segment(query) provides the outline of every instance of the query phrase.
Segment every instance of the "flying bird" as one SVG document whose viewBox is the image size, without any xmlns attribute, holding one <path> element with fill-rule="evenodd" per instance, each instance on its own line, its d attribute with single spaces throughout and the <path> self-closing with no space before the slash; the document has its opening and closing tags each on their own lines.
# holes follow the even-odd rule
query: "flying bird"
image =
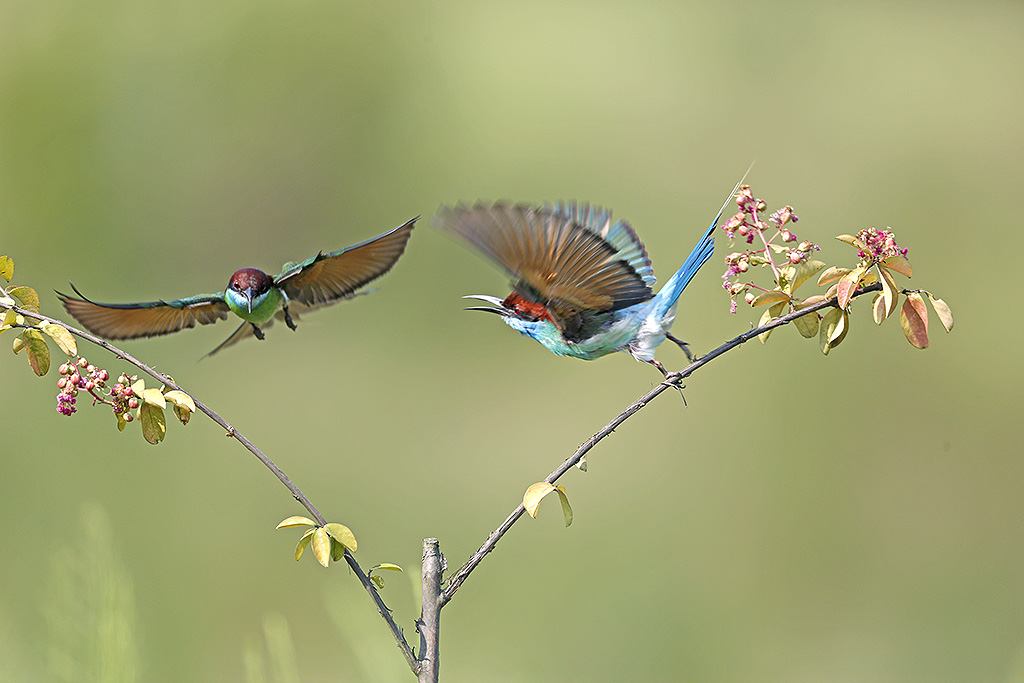
<svg viewBox="0 0 1024 683">
<path fill-rule="evenodd" d="M 83 327 L 98 336 L 111 340 L 120 340 L 165 335 L 200 324 L 209 324 L 228 318 L 232 312 L 243 321 L 234 333 L 207 355 L 211 355 L 249 335 L 264 340 L 264 331 L 276 319 L 283 320 L 291 330 L 297 329 L 294 321 L 299 315 L 340 300 L 357 296 L 361 287 L 388 272 L 403 253 L 417 217 L 398 227 L 364 242 L 325 254 L 321 253 L 300 263 L 287 263 L 280 274 L 273 277 L 256 268 L 242 268 L 232 275 L 224 292 L 213 294 L 203 294 L 175 300 L 119 304 L 99 303 L 89 300 L 71 283 L 71 287 L 80 298 L 57 292 L 64 307 Z"/>
<path fill-rule="evenodd" d="M 499 314 L 509 326 L 539 342 L 555 354 L 590 360 L 618 351 L 628 352 L 637 360 L 652 364 L 666 375 L 665 367 L 654 357 L 655 348 L 668 338 L 690 355 L 685 343 L 670 334 L 678 298 L 701 266 L 712 256 L 714 245 L 712 234 L 732 194 L 679 269 L 655 296 L 652 287 L 656 281 L 648 254 L 630 224 L 622 220 L 613 221 L 611 211 L 586 204 L 560 203 L 538 207 L 508 203 L 442 206 L 432 221 L 436 227 L 459 236 L 498 264 L 513 278 L 513 292 L 504 299 L 483 294 L 463 297 L 481 300 L 492 305 L 466 308 Z"/>
</svg>

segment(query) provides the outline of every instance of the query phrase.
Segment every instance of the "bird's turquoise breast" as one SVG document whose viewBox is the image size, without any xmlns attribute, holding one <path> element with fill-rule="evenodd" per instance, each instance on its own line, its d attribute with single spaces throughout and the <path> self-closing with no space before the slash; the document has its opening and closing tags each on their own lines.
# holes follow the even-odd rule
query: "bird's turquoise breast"
<svg viewBox="0 0 1024 683">
<path fill-rule="evenodd" d="M 248 303 L 243 296 L 229 288 L 225 293 L 225 300 L 230 309 L 243 320 L 261 325 L 271 320 L 280 307 L 282 300 L 282 294 L 277 288 L 271 287 L 267 292 L 253 299 L 251 311 L 249 308 Z"/>
</svg>

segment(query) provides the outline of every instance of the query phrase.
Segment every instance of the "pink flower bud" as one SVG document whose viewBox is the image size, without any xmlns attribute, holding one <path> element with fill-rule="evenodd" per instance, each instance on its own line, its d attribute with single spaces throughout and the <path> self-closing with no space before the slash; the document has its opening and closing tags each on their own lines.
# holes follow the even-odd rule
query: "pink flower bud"
<svg viewBox="0 0 1024 683">
<path fill-rule="evenodd" d="M 755 295 L 751 292 L 748 291 L 745 296 L 745 302 L 748 304 L 752 304 L 755 299 L 756 299 Z"/>
</svg>

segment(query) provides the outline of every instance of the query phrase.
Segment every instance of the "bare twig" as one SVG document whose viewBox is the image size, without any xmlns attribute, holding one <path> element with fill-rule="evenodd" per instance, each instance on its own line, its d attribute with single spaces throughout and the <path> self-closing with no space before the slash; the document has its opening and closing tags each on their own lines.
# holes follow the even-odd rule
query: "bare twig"
<svg viewBox="0 0 1024 683">
<path fill-rule="evenodd" d="M 750 330 L 723 344 L 707 354 L 696 359 L 680 371 L 668 373 L 664 381 L 637 399 L 620 414 L 584 443 L 561 465 L 546 477 L 545 481 L 553 483 L 574 466 L 599 442 L 614 431 L 622 423 L 667 389 L 678 389 L 682 380 L 690 376 L 698 369 L 730 350 L 766 332 L 789 323 L 798 318 L 826 308 L 837 306 L 837 299 L 834 297 L 772 320 L 764 325 Z M 446 605 L 472 572 L 495 546 L 502 537 L 526 511 L 521 503 L 497 529 L 490 534 L 485 542 L 456 573 L 449 578 L 440 597 L 440 606 Z M 876 283 L 856 291 L 855 297 L 868 293 L 881 290 L 881 283 Z"/>
<path fill-rule="evenodd" d="M 197 408 L 225 430 L 227 435 L 235 439 L 262 462 L 281 482 L 321 526 L 327 523 L 325 519 L 302 492 L 276 464 L 258 448 L 217 413 L 202 402 L 191 393 L 186 391 L 167 376 L 155 370 L 114 345 L 90 333 L 71 326 L 62 321 L 14 306 L 4 306 L 8 308 L 27 318 L 60 325 L 75 335 L 105 349 L 115 356 L 133 365 L 154 379 L 173 389 L 189 394 Z M 418 673 L 419 665 L 411 648 L 376 588 L 350 552 L 346 548 L 344 558 L 372 599 L 378 612 L 386 622 L 398 645 L 414 673 Z"/>
</svg>

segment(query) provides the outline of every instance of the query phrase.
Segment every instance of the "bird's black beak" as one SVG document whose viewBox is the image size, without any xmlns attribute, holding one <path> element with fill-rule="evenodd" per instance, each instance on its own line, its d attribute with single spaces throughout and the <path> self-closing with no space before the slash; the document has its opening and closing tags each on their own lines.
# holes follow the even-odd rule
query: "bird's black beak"
<svg viewBox="0 0 1024 683">
<path fill-rule="evenodd" d="M 468 299 L 475 299 L 484 301 L 493 305 L 495 307 L 474 306 L 465 308 L 464 310 L 474 310 L 494 313 L 506 317 L 511 316 L 511 311 L 504 307 L 503 300 L 496 297 L 485 295 L 468 295 L 461 298 Z"/>
</svg>

